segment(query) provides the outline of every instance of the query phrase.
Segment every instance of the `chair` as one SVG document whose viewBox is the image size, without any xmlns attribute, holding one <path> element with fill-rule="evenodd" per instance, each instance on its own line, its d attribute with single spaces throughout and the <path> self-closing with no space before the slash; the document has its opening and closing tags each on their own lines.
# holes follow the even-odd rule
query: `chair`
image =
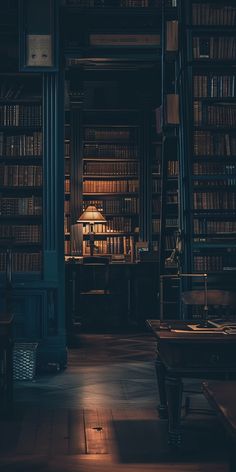
<svg viewBox="0 0 236 472">
<path fill-rule="evenodd" d="M 78 283 L 78 317 L 79 323 L 84 326 L 92 325 L 96 328 L 104 323 L 108 316 L 108 310 L 113 292 L 109 286 L 110 281 L 109 260 L 107 257 L 92 256 L 90 257 L 84 257 L 81 267 L 80 279 Z"/>
<path fill-rule="evenodd" d="M 182 292 L 181 298 L 183 305 L 188 306 L 197 306 L 202 307 L 207 305 L 207 311 L 206 315 L 211 317 L 215 316 L 223 318 L 230 317 L 236 314 L 236 292 L 224 290 L 215 289 L 207 290 L 207 295 L 204 290 L 191 290 Z M 209 313 L 207 312 L 209 308 Z"/>
</svg>

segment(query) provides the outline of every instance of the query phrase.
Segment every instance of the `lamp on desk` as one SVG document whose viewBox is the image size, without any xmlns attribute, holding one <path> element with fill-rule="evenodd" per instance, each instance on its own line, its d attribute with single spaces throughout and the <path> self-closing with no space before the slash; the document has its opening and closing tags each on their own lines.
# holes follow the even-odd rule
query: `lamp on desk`
<svg viewBox="0 0 236 472">
<path fill-rule="evenodd" d="M 88 223 L 89 225 L 89 236 L 90 252 L 90 256 L 94 256 L 95 239 L 94 224 L 97 223 L 106 223 L 106 220 L 99 210 L 97 210 L 96 206 L 92 205 L 89 205 L 81 215 L 77 221 L 79 223 Z"/>
</svg>

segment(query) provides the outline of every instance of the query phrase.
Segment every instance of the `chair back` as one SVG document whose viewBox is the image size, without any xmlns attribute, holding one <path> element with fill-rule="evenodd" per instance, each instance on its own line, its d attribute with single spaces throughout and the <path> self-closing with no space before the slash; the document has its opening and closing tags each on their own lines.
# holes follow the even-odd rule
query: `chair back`
<svg viewBox="0 0 236 472">
<path fill-rule="evenodd" d="M 197 318 L 201 313 L 201 316 L 204 316 L 204 308 L 205 304 L 208 308 L 208 312 L 207 316 L 212 317 L 229 318 L 236 316 L 236 292 L 228 291 L 227 290 L 209 289 L 206 294 L 204 290 L 194 290 L 184 291 L 182 294 L 183 311 L 185 312 L 184 307 L 192 306 L 191 313 L 197 315 Z M 188 313 L 188 318 L 193 316 Z"/>
<path fill-rule="evenodd" d="M 82 272 L 81 289 L 88 290 L 103 290 L 105 293 L 108 289 L 109 283 L 109 258 L 105 257 L 93 256 L 83 257 Z"/>
</svg>

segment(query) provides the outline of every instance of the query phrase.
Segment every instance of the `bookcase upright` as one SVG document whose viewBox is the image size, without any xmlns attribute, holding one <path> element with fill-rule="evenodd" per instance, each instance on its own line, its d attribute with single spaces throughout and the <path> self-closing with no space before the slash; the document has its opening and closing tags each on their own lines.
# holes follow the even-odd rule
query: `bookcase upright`
<svg viewBox="0 0 236 472">
<path fill-rule="evenodd" d="M 235 34 L 236 8 L 234 2 L 201 2 L 182 2 L 185 34 L 188 47 L 182 50 L 183 60 L 183 70 L 182 93 L 187 99 L 184 109 L 184 122 L 187 126 L 182 151 L 184 156 L 181 179 L 185 184 L 184 209 L 184 231 L 186 235 L 185 270 L 195 272 L 206 272 L 209 276 L 209 284 L 218 282 L 219 288 L 232 285 L 232 275 L 236 269 L 235 219 L 236 199 L 235 185 L 236 181 L 235 165 L 236 149 L 235 129 L 236 107 L 235 67 L 236 61 L 236 41 Z"/>
</svg>

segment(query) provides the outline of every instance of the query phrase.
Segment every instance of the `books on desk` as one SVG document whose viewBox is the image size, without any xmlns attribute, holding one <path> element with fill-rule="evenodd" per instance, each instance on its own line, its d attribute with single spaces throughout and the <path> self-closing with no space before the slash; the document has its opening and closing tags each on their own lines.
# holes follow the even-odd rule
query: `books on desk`
<svg viewBox="0 0 236 472">
<path fill-rule="evenodd" d="M 201 334 L 205 333 L 210 334 L 220 334 L 218 333 L 227 334 L 236 334 L 236 322 L 228 320 L 229 321 L 223 320 L 208 320 L 207 322 L 207 326 L 205 327 L 200 324 L 192 323 L 186 324 L 189 329 L 188 331 L 179 329 L 172 329 L 171 331 L 176 333 L 195 334 L 193 333 Z"/>
</svg>

